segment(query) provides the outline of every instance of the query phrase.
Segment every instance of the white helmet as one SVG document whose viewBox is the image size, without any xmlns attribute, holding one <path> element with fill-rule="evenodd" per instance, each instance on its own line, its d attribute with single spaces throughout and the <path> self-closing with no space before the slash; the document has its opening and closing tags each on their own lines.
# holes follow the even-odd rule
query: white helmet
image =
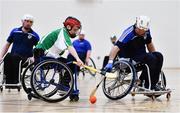
<svg viewBox="0 0 180 113">
<path fill-rule="evenodd" d="M 149 29 L 150 19 L 149 17 L 145 16 L 138 16 L 140 17 L 136 17 L 136 26 L 137 28 L 142 29 L 146 31 Z"/>
<path fill-rule="evenodd" d="M 34 17 L 33 16 L 29 14 L 25 14 L 22 18 L 22 21 L 27 20 L 29 20 L 33 22 L 34 21 Z"/>
</svg>

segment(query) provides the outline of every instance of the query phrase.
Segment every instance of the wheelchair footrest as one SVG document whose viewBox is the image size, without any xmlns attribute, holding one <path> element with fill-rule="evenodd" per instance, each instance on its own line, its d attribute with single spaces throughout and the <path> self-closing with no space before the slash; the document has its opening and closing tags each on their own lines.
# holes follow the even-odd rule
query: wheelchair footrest
<svg viewBox="0 0 180 113">
<path fill-rule="evenodd" d="M 169 89 L 165 89 L 167 90 L 157 91 L 152 90 L 138 91 L 132 91 L 131 94 L 138 94 L 151 95 L 162 95 L 167 93 L 171 93 L 171 90 Z"/>
</svg>

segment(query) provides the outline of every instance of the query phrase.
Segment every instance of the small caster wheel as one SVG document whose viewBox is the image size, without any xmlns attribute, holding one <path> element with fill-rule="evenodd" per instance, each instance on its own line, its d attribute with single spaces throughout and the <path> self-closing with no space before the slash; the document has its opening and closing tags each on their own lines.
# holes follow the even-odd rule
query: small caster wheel
<svg viewBox="0 0 180 113">
<path fill-rule="evenodd" d="M 70 95 L 69 97 L 70 101 L 73 101 L 74 97 L 74 95 Z"/>
<path fill-rule="evenodd" d="M 32 95 L 30 94 L 27 95 L 29 101 L 30 100 L 32 99 Z"/>
<path fill-rule="evenodd" d="M 131 96 L 135 97 L 133 96 L 135 96 L 135 92 L 131 92 Z"/>
<path fill-rule="evenodd" d="M 77 95 L 71 95 L 69 97 L 71 102 L 72 101 L 78 101 L 79 100 L 79 96 Z"/>
<path fill-rule="evenodd" d="M 171 95 L 170 93 L 167 93 L 166 97 L 169 102 Z"/>
<path fill-rule="evenodd" d="M 18 88 L 18 92 L 20 92 L 21 88 Z"/>
<path fill-rule="evenodd" d="M 153 94 L 151 97 L 152 101 L 156 100 L 155 99 L 155 96 Z"/>
<path fill-rule="evenodd" d="M 83 73 L 83 77 L 85 77 L 85 71 L 81 72 Z"/>
<path fill-rule="evenodd" d="M 75 94 L 74 101 L 79 101 L 79 97 L 80 96 L 76 95 Z"/>
<path fill-rule="evenodd" d="M 9 94 L 11 91 L 9 88 L 8 90 Z"/>
<path fill-rule="evenodd" d="M 27 93 L 31 93 L 32 89 L 31 88 L 27 88 Z"/>
<path fill-rule="evenodd" d="M 1 92 L 3 91 L 3 87 L 0 88 Z"/>
</svg>

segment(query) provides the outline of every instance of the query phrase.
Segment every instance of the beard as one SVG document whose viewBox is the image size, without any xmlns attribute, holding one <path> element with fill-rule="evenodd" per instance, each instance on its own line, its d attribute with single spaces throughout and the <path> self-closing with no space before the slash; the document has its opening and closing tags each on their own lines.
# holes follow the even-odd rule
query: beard
<svg viewBox="0 0 180 113">
<path fill-rule="evenodd" d="M 74 38 L 78 35 L 74 34 L 70 34 L 71 39 L 72 38 Z"/>
<path fill-rule="evenodd" d="M 24 27 L 25 30 L 29 31 L 31 29 L 28 27 Z"/>
<path fill-rule="evenodd" d="M 85 39 L 80 39 L 78 40 L 83 41 Z"/>
<path fill-rule="evenodd" d="M 31 28 L 31 26 L 30 26 L 26 25 L 28 26 L 23 26 L 23 28 L 27 31 L 29 31 Z"/>
<path fill-rule="evenodd" d="M 30 30 L 32 25 L 23 23 L 23 25 L 22 25 L 25 30 L 28 31 Z"/>
</svg>

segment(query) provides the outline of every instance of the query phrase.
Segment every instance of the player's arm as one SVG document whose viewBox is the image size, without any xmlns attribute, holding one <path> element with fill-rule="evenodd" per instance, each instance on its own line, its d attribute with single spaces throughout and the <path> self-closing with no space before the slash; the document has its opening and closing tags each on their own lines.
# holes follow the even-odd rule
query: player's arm
<svg viewBox="0 0 180 113">
<path fill-rule="evenodd" d="M 110 52 L 109 56 L 109 60 L 107 65 L 106 65 L 104 69 L 106 70 L 104 71 L 111 71 L 113 66 L 113 61 L 116 56 L 117 53 L 119 53 L 117 52 L 121 50 L 119 48 L 116 44 L 115 47 L 114 45 Z"/>
<path fill-rule="evenodd" d="M 126 33 L 128 32 L 126 31 L 125 30 L 119 39 L 116 43 L 112 48 L 109 55 L 109 59 L 108 63 L 105 67 L 104 69 L 107 71 L 111 71 L 113 66 L 113 61 L 117 54 L 120 50 L 120 48 L 123 48 L 125 43 L 126 43 L 131 39 L 132 35 L 132 33 L 130 32 Z"/>
<path fill-rule="evenodd" d="M 91 54 L 91 50 L 88 50 L 86 54 L 86 63 L 88 64 Z"/>
<path fill-rule="evenodd" d="M 147 37 L 145 41 L 147 48 L 149 52 L 155 52 L 155 50 L 156 52 L 155 47 L 152 41 L 152 37 L 149 29 L 147 32 Z"/>
<path fill-rule="evenodd" d="M 80 59 L 76 51 L 73 46 L 68 46 L 68 48 L 67 48 L 69 52 L 76 60 L 79 66 L 83 65 L 83 63 Z"/>
<path fill-rule="evenodd" d="M 0 55 L 0 60 L 2 60 L 2 59 L 7 52 L 11 44 L 12 43 L 7 42 L 6 43 L 3 47 Z"/>
<path fill-rule="evenodd" d="M 7 53 L 9 48 L 11 44 L 11 42 L 12 44 L 14 39 L 13 38 L 13 34 L 16 29 L 13 29 L 10 33 L 9 38 L 8 36 L 7 41 L 5 45 L 4 45 L 0 54 L 0 61 L 4 59 L 1 58 L 3 58 L 6 53 Z"/>
<path fill-rule="evenodd" d="M 154 45 L 152 41 L 151 43 L 147 44 L 147 48 L 149 52 L 155 52 L 156 51 Z"/>
<path fill-rule="evenodd" d="M 92 47 L 90 43 L 90 42 L 87 41 L 87 50 L 88 50 L 86 54 L 86 58 L 85 61 L 86 59 L 86 64 L 88 64 L 91 54 Z"/>
<path fill-rule="evenodd" d="M 109 57 L 109 63 L 113 63 L 113 61 L 117 54 L 120 50 L 118 46 L 115 45 L 115 47 L 114 45 L 110 52 Z"/>
</svg>

